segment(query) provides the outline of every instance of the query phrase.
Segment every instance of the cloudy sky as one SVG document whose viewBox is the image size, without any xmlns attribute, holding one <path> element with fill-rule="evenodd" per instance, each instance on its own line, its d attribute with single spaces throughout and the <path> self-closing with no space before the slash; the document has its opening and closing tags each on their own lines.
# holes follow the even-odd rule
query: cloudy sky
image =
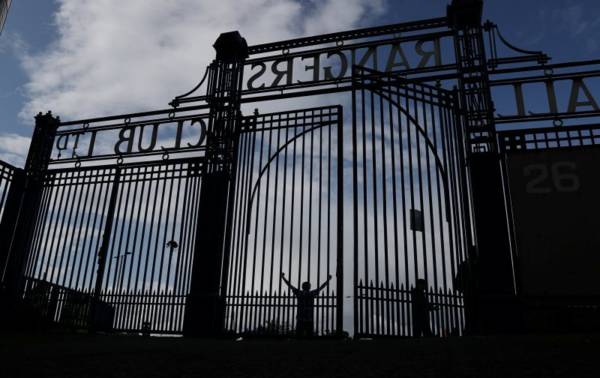
<svg viewBox="0 0 600 378">
<path fill-rule="evenodd" d="M 211 45 L 221 31 L 239 30 L 251 44 L 335 31 L 442 16 L 448 0 L 161 0 L 15 0 L 4 31 L 0 39 L 0 158 L 21 166 L 32 129 L 33 117 L 37 112 L 51 110 L 65 120 L 162 108 L 175 96 L 186 91 L 195 84 L 214 55 Z M 485 16 L 500 25 L 506 37 L 519 46 L 529 49 L 543 49 L 559 61 L 594 58 L 600 56 L 600 3 L 596 0 L 487 0 Z"/>
</svg>

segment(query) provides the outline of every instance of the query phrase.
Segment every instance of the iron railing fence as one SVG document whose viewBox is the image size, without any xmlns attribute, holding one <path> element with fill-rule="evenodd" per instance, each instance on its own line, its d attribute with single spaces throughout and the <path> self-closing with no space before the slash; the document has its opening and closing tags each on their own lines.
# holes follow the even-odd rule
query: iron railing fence
<svg viewBox="0 0 600 378">
<path fill-rule="evenodd" d="M 4 210 L 8 196 L 10 188 L 18 168 L 15 167 L 5 162 L 0 161 L 0 218 L 1 220 L 4 214 Z"/>
<path fill-rule="evenodd" d="M 230 254 L 228 264 L 228 287 L 226 295 L 226 329 L 233 333 L 261 332 L 266 323 L 295 327 L 293 303 L 281 274 L 285 274 L 293 286 L 300 288 L 303 282 L 311 282 L 313 290 L 326 281 L 329 275 L 335 276 L 316 298 L 317 305 L 326 299 L 329 305 L 315 311 L 314 323 L 319 325 L 315 331 L 319 336 L 341 331 L 341 300 L 343 244 L 342 235 L 342 151 L 341 134 L 342 110 L 339 105 L 285 112 L 250 116 L 243 118 L 239 140 L 236 181 L 234 186 Z"/>
<path fill-rule="evenodd" d="M 6 215 L 6 209 L 8 204 L 10 191 L 15 181 L 16 176 L 23 171 L 5 162 L 0 161 L 0 223 L 2 230 L 2 243 L 4 244 L 0 250 L 0 285 L 3 281 L 6 268 L 8 261 L 9 246 L 13 236 L 15 221 Z"/>
<path fill-rule="evenodd" d="M 382 282 L 377 286 L 372 283 L 365 285 L 360 281 L 357 287 L 358 297 L 358 313 L 357 324 L 358 334 L 362 337 L 419 337 L 414 334 L 413 304 L 413 295 L 414 287 L 406 288 L 403 283 L 399 288 L 395 288 L 393 283 L 388 287 Z M 462 336 L 465 325 L 464 299 L 462 294 L 439 288 L 435 290 L 431 289 L 427 292 L 428 303 L 432 308 L 429 315 L 429 327 L 433 336 L 438 337 Z"/>
<path fill-rule="evenodd" d="M 600 125 L 594 124 L 592 125 L 583 125 L 563 127 L 551 127 L 524 129 L 504 131 L 500 132 L 498 137 L 499 141 L 500 150 L 507 153 L 519 151 L 539 150 L 565 148 L 573 148 L 600 145 Z"/>
<path fill-rule="evenodd" d="M 109 290 L 98 297 L 96 306 L 95 327 L 100 330 L 112 332 L 167 334 L 180 334 L 183 327 L 183 319 L 186 296 L 163 291 L 131 291 L 113 292 Z M 95 301 L 94 292 L 87 289 L 79 291 L 40 280 L 27 278 L 23 295 L 24 303 L 32 308 L 40 315 L 49 321 L 54 322 L 67 329 L 89 329 L 92 325 L 91 311 L 93 301 Z"/>
<path fill-rule="evenodd" d="M 242 295 L 227 297 L 228 313 L 230 317 L 226 319 L 227 324 L 236 326 L 229 331 L 244 336 L 277 336 L 292 337 L 296 336 L 297 299 L 290 291 L 286 290 L 281 295 L 275 291 L 271 294 L 266 293 L 262 294 L 256 292 L 252 294 L 248 292 Z M 338 299 L 334 290 L 325 295 L 320 295 L 315 298 L 314 309 L 314 334 L 321 336 L 333 336 L 337 334 L 335 311 L 337 306 Z"/>
<path fill-rule="evenodd" d="M 110 328 L 122 331 L 140 331 L 149 327 L 152 332 L 167 333 L 180 333 L 182 329 L 182 312 L 186 296 L 189 292 L 191 269 L 194 248 L 201 176 L 202 159 L 182 159 L 159 163 L 142 163 L 70 169 L 57 169 L 46 172 L 43 181 L 42 202 L 29 246 L 29 258 L 25 270 L 25 277 L 36 282 L 43 282 L 53 288 L 61 309 L 72 299 L 93 297 L 114 311 L 114 323 Z M 148 312 L 147 316 L 138 314 L 144 307 Z M 101 251 L 105 259 L 98 258 Z M 99 270 L 105 273 L 98 277 Z M 58 314 L 57 321 L 63 320 Z"/>
<path fill-rule="evenodd" d="M 465 164 L 466 145 L 455 93 L 435 86 L 420 84 L 361 67 L 355 67 L 354 76 L 352 146 L 353 192 L 353 226 L 355 302 L 354 306 L 355 334 L 360 337 L 364 331 L 370 335 L 410 334 L 385 328 L 397 321 L 396 315 L 375 309 L 382 305 L 386 294 L 414 286 L 420 281 L 435 292 L 455 296 L 459 300 L 462 295 L 455 286 L 456 279 L 467 260 L 467 252 L 471 243 L 470 204 L 466 181 Z M 451 330 L 442 331 L 462 334 L 464 323 L 454 322 Z M 412 328 L 414 320 L 409 317 L 405 326 Z"/>
</svg>

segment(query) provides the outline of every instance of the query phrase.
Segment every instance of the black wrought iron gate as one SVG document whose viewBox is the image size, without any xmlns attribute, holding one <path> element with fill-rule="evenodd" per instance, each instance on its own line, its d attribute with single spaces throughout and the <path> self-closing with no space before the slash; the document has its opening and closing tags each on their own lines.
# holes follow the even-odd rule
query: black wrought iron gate
<svg viewBox="0 0 600 378">
<path fill-rule="evenodd" d="M 31 217 L 20 291 L 25 302 L 48 319 L 68 327 L 127 332 L 178 334 L 184 332 L 185 313 L 191 290 L 192 272 L 196 250 L 199 217 L 212 214 L 199 214 L 205 162 L 206 114 L 169 112 L 155 117 L 126 115 L 97 120 L 60 124 L 47 141 L 49 160 L 39 179 L 39 204 Z M 316 335 L 332 335 L 342 331 L 343 253 L 343 179 L 342 110 L 341 105 L 239 117 L 236 170 L 231 187 L 231 217 L 228 221 L 229 252 L 223 265 L 224 330 L 233 334 L 258 335 L 290 335 L 295 331 L 296 298 L 280 277 L 283 272 L 295 288 L 308 281 L 315 288 L 335 276 L 315 300 L 314 317 Z M 0 200 L 4 203 L 16 169 L 6 165 L 2 173 Z M 118 141 L 115 153 L 99 143 L 116 137 Z M 151 150 L 151 146 L 174 144 L 182 147 L 187 139 L 187 147 Z M 89 151 L 87 156 L 78 155 L 77 151 Z"/>
<path fill-rule="evenodd" d="M 165 164 L 137 164 L 100 168 L 52 170 L 44 177 L 43 203 L 34 232 L 34 237 L 25 273 L 26 278 L 24 297 L 46 309 L 48 316 L 57 322 L 78 327 L 87 325 L 87 311 L 95 299 L 111 312 L 105 316 L 114 320 L 108 328 L 120 331 L 140 331 L 145 323 L 149 331 L 164 333 L 180 333 L 182 325 L 183 306 L 189 285 L 189 267 L 192 257 L 195 214 L 197 191 L 201 183 L 199 172 L 201 161 L 184 160 Z"/>
<path fill-rule="evenodd" d="M 315 300 L 314 325 L 318 335 L 340 334 L 343 329 L 344 249 L 353 253 L 353 313 L 355 336 L 461 335 L 465 331 L 502 333 L 518 324 L 518 286 L 514 268 L 515 247 L 502 158 L 498 151 L 496 124 L 551 121 L 560 129 L 565 119 L 600 117 L 600 109 L 584 79 L 599 77 L 595 61 L 548 65 L 548 55 L 518 49 L 506 42 L 493 22 L 482 23 L 483 2 L 454 0 L 444 17 L 249 46 L 238 32 L 221 33 L 215 44 L 216 56 L 199 85 L 170 103 L 170 109 L 63 123 L 50 113 L 38 115 L 26 165 L 22 169 L 0 162 L 0 295 L 25 301 L 51 320 L 76 327 L 138 332 L 173 333 L 210 337 L 224 334 L 287 335 L 293 332 L 298 304 L 285 279 L 295 288 L 306 281 L 315 288 L 334 277 Z M 242 114 L 243 104 L 351 92 L 353 123 L 343 126 L 341 105 L 266 114 Z M 549 112 L 528 111 L 523 85 L 546 87 Z M 491 89 L 510 87 L 516 101 L 516 113 L 496 114 Z M 560 81 L 572 82 L 567 110 L 561 112 L 556 90 Z M 499 55 L 497 39 L 518 55 Z M 339 103 L 345 98 L 324 97 L 322 105 Z"/>
<path fill-rule="evenodd" d="M 457 108 L 456 93 L 438 87 L 406 81 L 397 77 L 357 66 L 354 71 L 352 146 L 353 191 L 354 294 L 355 335 L 360 336 L 412 336 L 417 312 L 413 306 L 416 280 L 425 280 L 430 305 L 435 308 L 430 310 L 430 326 L 433 333 L 440 336 L 462 333 L 464 327 L 463 298 L 457 283 L 457 275 L 465 259 L 468 244 L 469 212 L 466 199 L 464 144 L 463 132 Z"/>
<path fill-rule="evenodd" d="M 332 335 L 342 331 L 343 251 L 342 233 L 343 229 L 343 180 L 342 107 L 333 106 L 244 117 L 241 125 L 237 167 L 237 178 L 234 191 L 234 213 L 231 226 L 231 250 L 229 254 L 228 289 L 226 296 L 226 329 L 234 333 L 250 335 L 291 335 L 296 327 L 296 298 L 281 276 L 282 272 L 297 289 L 304 282 L 309 282 L 314 290 L 328 280 L 329 275 L 336 278 L 315 298 L 314 321 L 316 335 Z"/>
</svg>

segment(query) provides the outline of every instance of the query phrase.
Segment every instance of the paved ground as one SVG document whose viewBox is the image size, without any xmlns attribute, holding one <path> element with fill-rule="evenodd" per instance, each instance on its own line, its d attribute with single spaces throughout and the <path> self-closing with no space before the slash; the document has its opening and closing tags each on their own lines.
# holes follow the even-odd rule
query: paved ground
<svg viewBox="0 0 600 378">
<path fill-rule="evenodd" d="M 413 340 L 343 341 L 215 341 L 115 336 L 60 335 L 0 335 L 0 378 L 23 377 L 128 377 L 360 377 L 541 377 L 600 377 L 600 335 L 543 336 Z"/>
</svg>

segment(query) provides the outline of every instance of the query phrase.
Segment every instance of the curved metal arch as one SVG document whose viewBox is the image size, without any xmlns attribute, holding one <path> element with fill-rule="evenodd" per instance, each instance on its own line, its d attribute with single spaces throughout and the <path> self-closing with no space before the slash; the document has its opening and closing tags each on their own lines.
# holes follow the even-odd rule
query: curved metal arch
<svg viewBox="0 0 600 378">
<path fill-rule="evenodd" d="M 323 127 L 330 124 L 326 122 L 322 122 L 317 125 L 303 131 L 300 133 L 295 135 L 278 149 L 269 159 L 263 167 L 259 173 L 258 177 L 253 187 L 249 201 L 248 206 L 247 213 L 247 217 L 251 217 L 251 212 L 254 199 L 259 184 L 265 172 L 270 168 L 270 164 L 275 160 L 280 153 L 284 150 L 293 142 L 303 136 L 315 130 Z M 249 221 L 247 222 L 247 229 L 246 231 L 249 235 L 250 231 Z"/>
<path fill-rule="evenodd" d="M 352 67 L 353 77 L 358 76 L 361 78 L 367 78 L 381 84 L 382 86 L 414 84 L 416 80 L 410 80 L 403 76 L 398 75 L 396 72 L 383 72 L 365 66 L 353 65 Z M 428 83 L 418 82 L 418 85 L 423 88 L 427 88 L 433 91 L 437 91 L 439 95 L 448 96 L 452 95 L 453 91 L 443 88 L 427 84 Z M 381 80 L 386 77 L 387 81 Z M 361 71 L 366 72 L 366 74 L 359 72 Z M 364 83 L 363 86 L 367 86 Z"/>
<path fill-rule="evenodd" d="M 498 26 L 494 24 L 493 27 L 495 30 L 499 38 L 505 46 L 516 52 L 528 55 L 547 55 L 542 51 L 536 51 L 526 50 L 515 46 L 509 42 L 502 35 Z"/>
<path fill-rule="evenodd" d="M 177 96 L 168 104 L 175 108 L 179 105 L 179 100 L 189 96 L 190 95 L 196 91 L 203 85 L 207 78 L 211 66 L 208 66 L 205 70 L 205 72 L 202 78 L 198 84 L 192 89 L 184 94 L 179 96 Z"/>
<path fill-rule="evenodd" d="M 446 216 L 448 219 L 450 212 L 450 203 L 448 181 L 446 170 L 442 162 L 437 153 L 435 146 L 430 139 L 423 128 L 419 124 L 417 120 L 401 105 L 385 94 L 378 90 L 370 89 L 375 93 L 384 98 L 397 107 L 409 120 L 409 127 L 411 122 L 412 123 L 425 140 L 426 144 L 433 154 L 437 168 L 440 172 L 444 188 L 444 194 L 446 205 Z M 401 132 L 400 128 L 398 131 Z"/>
</svg>

